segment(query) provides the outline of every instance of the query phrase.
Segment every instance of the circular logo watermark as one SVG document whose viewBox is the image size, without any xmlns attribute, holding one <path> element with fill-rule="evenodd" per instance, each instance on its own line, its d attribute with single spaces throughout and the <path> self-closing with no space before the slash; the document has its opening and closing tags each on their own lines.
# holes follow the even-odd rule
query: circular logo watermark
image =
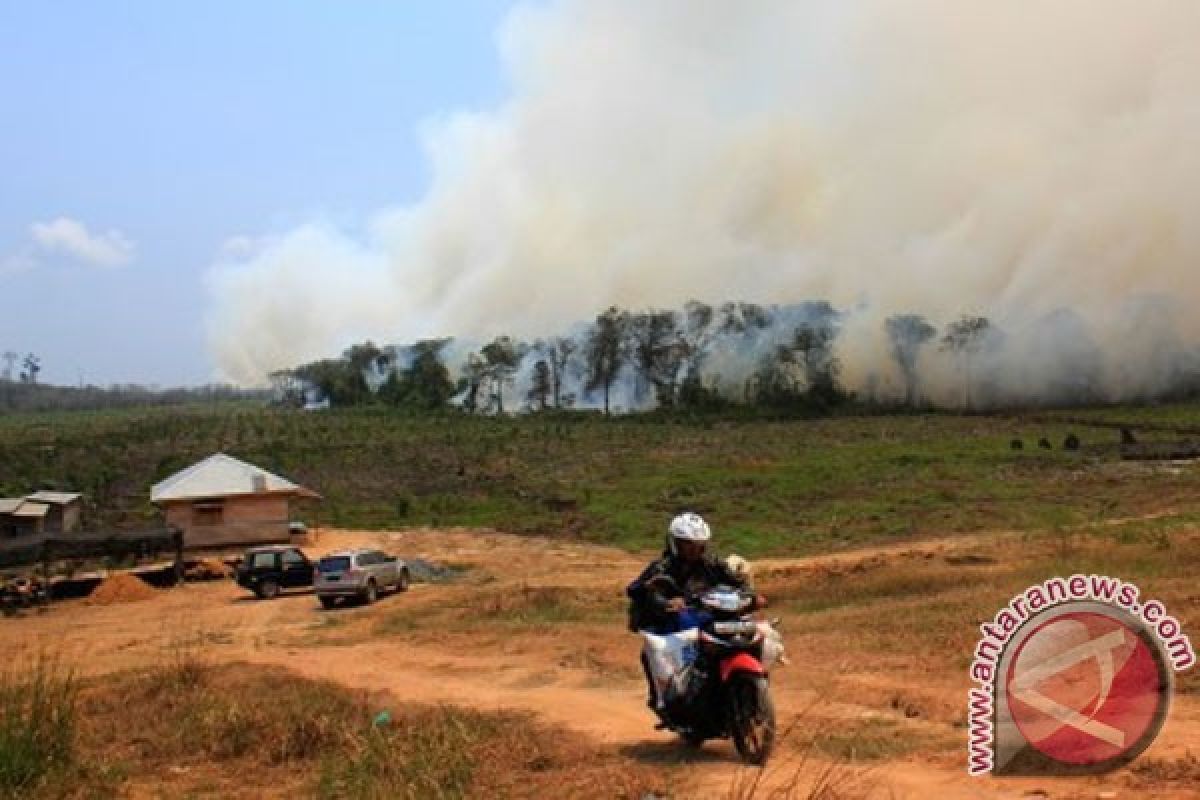
<svg viewBox="0 0 1200 800">
<path fill-rule="evenodd" d="M 1099 773 L 1120 767 L 1140 755 L 1157 737 L 1167 718 L 1174 687 L 1174 673 L 1191 668 L 1197 661 L 1193 647 L 1180 625 L 1157 600 L 1143 601 L 1136 585 L 1102 575 L 1074 575 L 1069 578 L 1053 578 L 1026 589 L 980 628 L 982 634 L 971 665 L 971 678 L 980 685 L 968 692 L 968 771 L 976 776 L 991 773 L 1038 775 Z"/>
<path fill-rule="evenodd" d="M 1169 709 L 1172 692 L 1172 674 L 1164 659 L 1162 649 L 1141 624 L 1116 608 L 1096 608 L 1094 604 L 1072 604 L 1046 613 L 1030 621 L 1030 632 L 1015 644 L 1004 678 L 1009 715 L 1024 741 L 1053 762 L 1103 772 L 1129 762 L 1147 748 L 1160 731 Z"/>
</svg>

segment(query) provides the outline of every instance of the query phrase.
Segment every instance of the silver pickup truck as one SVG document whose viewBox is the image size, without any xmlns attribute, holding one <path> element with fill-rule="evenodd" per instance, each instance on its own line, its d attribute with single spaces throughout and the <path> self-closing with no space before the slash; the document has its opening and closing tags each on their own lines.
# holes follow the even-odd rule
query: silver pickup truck
<svg viewBox="0 0 1200 800">
<path fill-rule="evenodd" d="M 324 608 L 332 608 L 340 598 L 355 598 L 366 604 L 372 604 L 382 592 L 390 590 L 405 591 L 410 585 L 410 573 L 406 563 L 394 556 L 390 556 L 379 550 L 363 549 L 354 549 L 333 552 L 321 558 L 316 567 L 314 590 Z"/>
</svg>

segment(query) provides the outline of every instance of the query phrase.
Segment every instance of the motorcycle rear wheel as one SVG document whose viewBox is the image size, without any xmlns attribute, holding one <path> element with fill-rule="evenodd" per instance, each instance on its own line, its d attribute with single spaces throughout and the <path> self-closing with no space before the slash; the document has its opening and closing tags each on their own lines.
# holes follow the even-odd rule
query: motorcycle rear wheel
<svg viewBox="0 0 1200 800">
<path fill-rule="evenodd" d="M 774 746 L 776 730 L 775 712 L 767 678 L 763 676 L 737 675 L 729 685 L 731 721 L 730 727 L 737 751 L 746 763 L 760 766 L 765 764 Z"/>
</svg>

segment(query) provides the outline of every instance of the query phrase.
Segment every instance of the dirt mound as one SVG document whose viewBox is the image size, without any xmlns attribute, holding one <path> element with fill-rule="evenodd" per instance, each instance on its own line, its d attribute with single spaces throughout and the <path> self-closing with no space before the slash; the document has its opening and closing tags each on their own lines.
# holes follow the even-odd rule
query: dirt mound
<svg viewBox="0 0 1200 800">
<path fill-rule="evenodd" d="M 95 605 L 105 605 L 138 601 L 154 598 L 157 594 L 156 590 L 136 576 L 131 574 L 123 573 L 110 576 L 100 583 L 88 596 L 87 603 Z"/>
</svg>

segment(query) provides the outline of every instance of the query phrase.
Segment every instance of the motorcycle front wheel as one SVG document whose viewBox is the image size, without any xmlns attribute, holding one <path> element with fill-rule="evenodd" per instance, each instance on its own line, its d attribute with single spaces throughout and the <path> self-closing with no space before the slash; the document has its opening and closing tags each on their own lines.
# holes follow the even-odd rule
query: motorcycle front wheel
<svg viewBox="0 0 1200 800">
<path fill-rule="evenodd" d="M 729 687 L 731 733 L 738 753 L 747 764 L 764 765 L 774 745 L 776 729 L 775 712 L 766 677 L 739 673 L 732 680 Z"/>
</svg>

